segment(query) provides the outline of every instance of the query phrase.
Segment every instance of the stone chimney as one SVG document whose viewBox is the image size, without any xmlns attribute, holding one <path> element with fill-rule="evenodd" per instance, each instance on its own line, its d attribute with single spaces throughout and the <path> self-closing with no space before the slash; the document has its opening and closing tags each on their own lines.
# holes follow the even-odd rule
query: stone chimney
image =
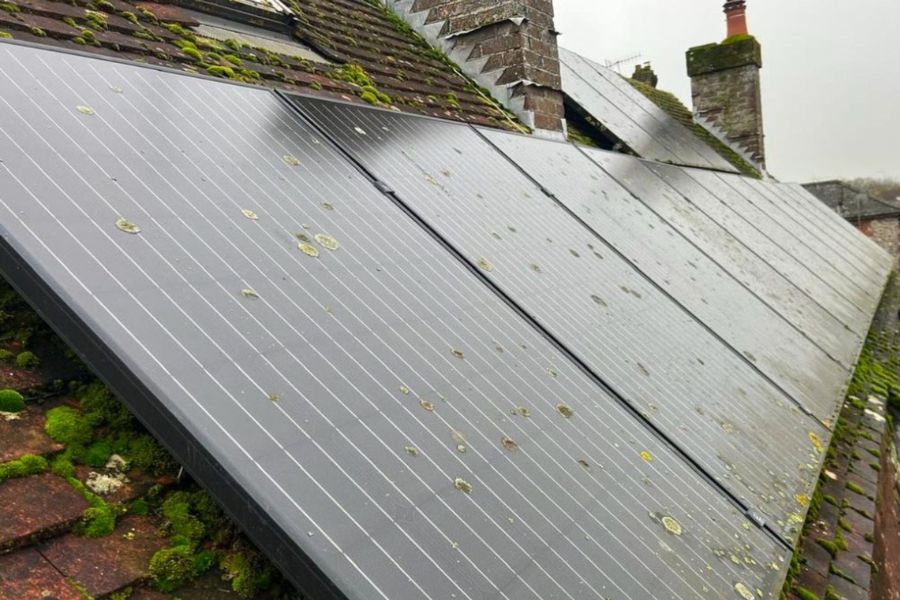
<svg viewBox="0 0 900 600">
<path fill-rule="evenodd" d="M 635 70 L 631 78 L 633 80 L 641 82 L 653 88 L 656 88 L 658 84 L 658 77 L 652 68 L 651 64 L 648 62 L 641 65 L 636 65 Z"/>
<path fill-rule="evenodd" d="M 694 47 L 687 51 L 687 70 L 692 82 L 692 93 L 694 112 L 701 122 L 711 122 L 724 132 L 730 142 L 747 151 L 758 164 L 765 168 L 765 157 L 760 75 L 762 64 L 761 45 L 748 32 L 746 13 L 746 0 L 728 0 L 725 4 L 728 37 L 721 43 Z"/>
<path fill-rule="evenodd" d="M 430 43 L 444 51 L 466 74 L 481 85 L 539 135 L 564 139 L 566 134 L 558 52 L 553 16 L 553 0 L 385 0 L 389 8 L 400 15 Z"/>
</svg>

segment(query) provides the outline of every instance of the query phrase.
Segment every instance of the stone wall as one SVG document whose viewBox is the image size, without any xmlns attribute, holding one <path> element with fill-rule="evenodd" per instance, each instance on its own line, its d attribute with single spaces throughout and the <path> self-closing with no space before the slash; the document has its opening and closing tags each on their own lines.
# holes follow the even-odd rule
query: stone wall
<svg viewBox="0 0 900 600">
<path fill-rule="evenodd" d="M 900 267 L 900 219 L 894 218 L 877 220 L 863 221 L 857 226 L 864 234 L 871 238 L 881 247 L 895 257 L 895 265 Z"/>
</svg>

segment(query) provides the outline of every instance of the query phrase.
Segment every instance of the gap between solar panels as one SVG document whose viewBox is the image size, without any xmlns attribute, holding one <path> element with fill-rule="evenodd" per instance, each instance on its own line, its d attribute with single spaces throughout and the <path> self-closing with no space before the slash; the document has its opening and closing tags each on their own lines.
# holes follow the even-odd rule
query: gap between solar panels
<svg viewBox="0 0 900 600">
<path fill-rule="evenodd" d="M 423 228 L 269 91 L 76 54 L 1 42 L 0 47 L 0 271 L 226 509 L 304 595 L 314 598 L 406 600 L 410 598 L 501 598 L 508 600 L 631 598 L 746 598 L 777 595 L 790 557 L 784 542 L 757 527 L 674 449 L 627 410 Z"/>
<path fill-rule="evenodd" d="M 389 189 L 411 212 L 503 293 L 593 376 L 639 413 L 744 506 L 764 516 L 766 527 L 787 541 L 799 532 L 796 509 L 812 492 L 822 458 L 816 449 L 829 435 L 825 428 L 703 327 L 625 262 L 592 231 L 575 220 L 467 125 L 288 94 L 284 95 L 384 189 Z M 465 182 L 481 176 L 480 184 L 454 196 L 446 191 L 451 183 Z M 608 308 L 617 311 L 630 305 L 617 319 L 595 319 Z M 773 457 L 770 435 L 782 444 L 780 457 Z M 539 205 L 540 215 L 529 214 L 529 202 Z M 507 241 L 509 246 L 501 256 L 496 241 Z M 776 464 L 785 460 L 795 465 Z"/>
</svg>

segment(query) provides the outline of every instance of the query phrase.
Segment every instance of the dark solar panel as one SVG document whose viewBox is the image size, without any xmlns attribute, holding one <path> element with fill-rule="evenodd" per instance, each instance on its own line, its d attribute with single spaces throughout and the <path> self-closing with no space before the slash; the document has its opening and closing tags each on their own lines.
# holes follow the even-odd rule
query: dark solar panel
<svg viewBox="0 0 900 600">
<path fill-rule="evenodd" d="M 740 191 L 761 210 L 765 211 L 786 228 L 792 231 L 795 238 L 825 261 L 838 276 L 836 280 L 842 281 L 844 286 L 853 293 L 852 298 L 863 311 L 872 315 L 879 300 L 879 293 L 875 291 L 875 284 L 857 270 L 842 252 L 836 249 L 834 240 L 828 240 L 819 232 L 817 228 L 798 215 L 770 189 L 766 185 L 740 177 L 722 176 L 726 182 Z"/>
<path fill-rule="evenodd" d="M 684 222 L 686 237 L 659 213 L 679 221 L 688 214 L 683 199 L 636 158 L 614 153 L 586 149 L 582 151 L 572 145 L 484 129 L 483 134 L 553 194 L 571 211 L 634 264 L 640 270 L 798 401 L 824 420 L 832 419 L 842 397 L 842 392 L 857 350 L 855 336 L 849 334 L 834 347 L 832 356 L 841 356 L 841 364 L 707 255 L 690 241 L 702 236 L 699 221 Z M 742 250 L 736 241 L 732 249 L 719 236 L 708 244 L 716 253 L 736 255 Z M 817 325 L 843 330 L 833 318 Z M 762 281 L 757 287 L 764 288 L 772 284 Z"/>
<path fill-rule="evenodd" d="M 744 199 L 737 191 L 716 177 L 707 176 L 703 184 L 696 178 L 704 176 L 698 172 L 693 174 L 684 168 L 647 162 L 648 167 L 676 189 L 698 209 L 728 231 L 826 310 L 841 322 L 845 327 L 860 322 L 865 317 L 864 313 L 824 281 L 812 268 L 779 244 L 779 240 L 768 237 L 774 230 L 763 213 Z M 856 334 L 861 342 L 865 334 Z"/>
<path fill-rule="evenodd" d="M 833 257 L 835 266 L 858 285 L 870 291 L 875 300 L 874 309 L 880 297 L 885 278 L 885 274 L 881 268 L 871 262 L 848 243 L 846 237 L 832 232 L 826 220 L 810 214 L 799 206 L 794 197 L 782 185 L 754 180 L 746 180 L 745 184 L 756 187 L 779 213 L 785 215 L 799 225 L 801 231 L 815 241 L 816 247 L 826 249 L 831 253 L 827 255 Z"/>
<path fill-rule="evenodd" d="M 811 274 L 807 268 L 772 244 L 749 223 L 734 213 L 709 191 L 683 171 L 680 167 L 643 162 L 644 167 L 654 173 L 680 194 L 670 203 L 665 201 L 668 195 L 661 199 L 653 198 L 647 200 L 656 211 L 745 284 L 752 289 L 832 355 L 838 358 L 846 365 L 854 364 L 863 338 L 844 327 L 845 323 L 816 300 L 822 293 L 834 298 L 834 292 Z"/>
<path fill-rule="evenodd" d="M 849 235 L 854 244 L 868 254 L 874 253 L 876 261 L 884 268 L 889 269 L 893 267 L 895 259 L 870 238 L 864 235 L 834 210 L 830 208 L 800 184 L 784 184 L 789 190 L 793 191 L 798 199 L 806 204 L 811 213 L 821 216 L 830 221 L 839 231 L 843 231 L 845 235 Z"/>
<path fill-rule="evenodd" d="M 395 191 L 403 202 L 449 241 L 476 266 L 603 379 L 681 446 L 723 484 L 789 536 L 797 531 L 797 499 L 810 493 L 818 473 L 818 459 L 812 440 L 826 435 L 822 428 L 714 336 L 541 190 L 467 125 L 296 97 L 292 100 L 383 182 Z"/>
<path fill-rule="evenodd" d="M 776 594 L 787 553 L 554 346 L 321 139 L 294 118 L 292 111 L 270 92 L 144 68 L 0 43 L 0 268 L 107 380 L 310 598 L 390 599 L 709 598 Z M 810 449 L 784 442 L 792 457 L 805 461 Z"/>
<path fill-rule="evenodd" d="M 735 168 L 680 123 L 676 121 L 617 74 L 573 52 L 560 48 L 563 91 L 584 110 L 607 128 L 640 156 L 661 161 L 736 172 Z"/>
<path fill-rule="evenodd" d="M 697 169 L 685 168 L 686 172 L 736 213 L 744 218 L 766 237 L 768 243 L 783 250 L 791 257 L 805 266 L 814 277 L 820 279 L 835 296 L 833 300 L 823 294 L 817 299 L 821 302 L 828 302 L 828 308 L 860 336 L 865 336 L 870 324 L 871 313 L 862 307 L 866 305 L 864 293 L 855 286 L 832 264 L 809 247 L 790 228 L 790 223 L 777 219 L 760 199 L 756 198 L 755 190 L 742 185 L 734 186 L 714 172 Z"/>
<path fill-rule="evenodd" d="M 877 284 L 883 282 L 892 264 L 888 255 L 868 238 L 840 217 L 836 218 L 837 214 L 799 186 L 803 193 L 798 192 L 790 184 L 779 184 L 772 186 L 784 201 L 790 204 L 798 214 L 802 214 L 811 223 L 817 225 L 820 231 L 830 239 L 833 239 L 860 270 L 868 275 Z"/>
</svg>

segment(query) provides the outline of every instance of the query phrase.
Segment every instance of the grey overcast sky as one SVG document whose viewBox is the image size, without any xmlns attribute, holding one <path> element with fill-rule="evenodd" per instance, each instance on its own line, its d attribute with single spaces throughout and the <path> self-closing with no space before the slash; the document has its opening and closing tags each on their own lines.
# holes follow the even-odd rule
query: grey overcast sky
<svg viewBox="0 0 900 600">
<path fill-rule="evenodd" d="M 783 180 L 803 182 L 820 179 L 862 177 L 900 177 L 900 0 L 748 0 L 749 29 L 762 43 L 764 67 L 762 73 L 764 120 L 769 171 Z M 677 94 L 690 108 L 690 82 L 686 74 L 684 52 L 691 46 L 722 40 L 725 36 L 724 0 L 554 0 L 560 45 L 599 61 L 616 60 L 638 54 L 651 63 L 660 79 L 659 87 Z M 626 76 L 633 72 L 634 60 L 621 69 Z"/>
</svg>

